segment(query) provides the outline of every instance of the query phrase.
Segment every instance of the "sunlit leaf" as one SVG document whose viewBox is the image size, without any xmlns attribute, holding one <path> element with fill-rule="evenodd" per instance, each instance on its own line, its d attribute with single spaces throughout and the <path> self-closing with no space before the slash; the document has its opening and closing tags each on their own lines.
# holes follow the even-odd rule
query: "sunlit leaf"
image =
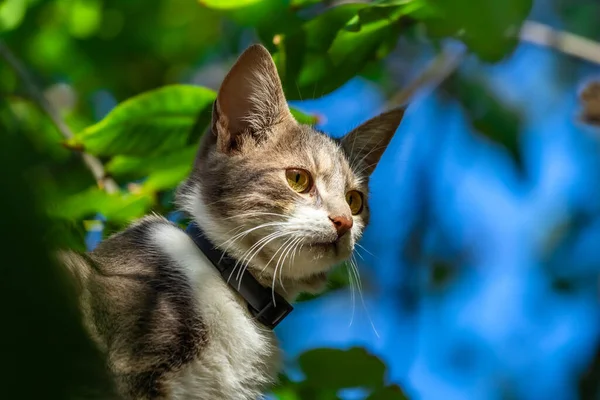
<svg viewBox="0 0 600 400">
<path fill-rule="evenodd" d="M 71 35 L 78 38 L 85 38 L 90 36 L 96 32 L 100 26 L 102 19 L 102 3 L 98 0 L 74 0 L 69 3 L 69 14 L 68 25 Z"/>
<path fill-rule="evenodd" d="M 198 0 L 199 4 L 203 6 L 212 8 L 217 9 L 224 9 L 222 10 L 241 8 L 251 5 L 262 3 L 267 3 L 272 0 Z"/>
<path fill-rule="evenodd" d="M 187 147 L 190 143 L 190 135 L 196 120 L 201 113 L 210 113 L 210 107 L 215 98 L 215 93 L 211 90 L 202 87 L 183 85 L 171 85 L 136 96 L 120 104 L 101 121 L 77 134 L 77 136 L 67 144 L 75 148 L 81 148 L 90 153 L 103 156 L 121 155 L 146 156 L 164 153 Z"/>
<path fill-rule="evenodd" d="M 25 15 L 27 8 L 27 1 L 23 0 L 5 0 L 0 3 L 0 32 L 12 30 L 19 26 Z"/>
<path fill-rule="evenodd" d="M 128 222 L 142 216 L 147 212 L 153 201 L 151 194 L 147 193 L 121 193 L 109 194 L 95 187 L 68 197 L 58 204 L 49 204 L 49 212 L 52 217 L 69 220 L 80 219 L 100 213 L 109 219 L 119 222 Z"/>
<path fill-rule="evenodd" d="M 180 183 L 188 176 L 192 168 L 192 163 L 159 171 L 157 171 L 149 175 L 148 179 L 143 183 L 142 190 L 149 193 L 175 188 Z"/>
<path fill-rule="evenodd" d="M 144 177 L 153 172 L 186 166 L 191 166 L 197 151 L 197 146 L 191 146 L 169 153 L 146 157 L 118 156 L 114 157 L 106 166 L 107 172 L 116 177 L 125 176 L 136 179 Z"/>
<path fill-rule="evenodd" d="M 364 348 L 353 348 L 345 350 L 321 348 L 308 351 L 299 356 L 299 364 L 306 377 L 306 381 L 315 388 L 332 389 L 339 389 L 360 387 L 371 388 L 379 388 L 383 386 L 384 382 L 385 366 L 381 360 L 375 356 L 370 354 Z"/>
</svg>

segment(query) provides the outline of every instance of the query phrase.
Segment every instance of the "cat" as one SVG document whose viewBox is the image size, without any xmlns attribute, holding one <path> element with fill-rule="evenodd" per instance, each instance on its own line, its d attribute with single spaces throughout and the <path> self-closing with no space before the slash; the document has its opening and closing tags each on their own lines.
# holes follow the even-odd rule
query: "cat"
<svg viewBox="0 0 600 400">
<path fill-rule="evenodd" d="M 316 293 L 323 289 L 329 268 L 348 259 L 369 221 L 368 188 L 369 178 L 403 118 L 404 108 L 391 110 L 369 120 L 340 139 L 334 139 L 308 125 L 299 124 L 290 113 L 276 68 L 268 51 L 259 44 L 251 46 L 240 56 L 223 81 L 213 106 L 211 125 L 202 139 L 190 176 L 176 190 L 176 205 L 194 222 L 210 244 L 236 263 L 230 277 L 249 276 L 279 297 L 280 304 L 292 300 L 301 292 Z M 151 214 L 101 242 L 95 250 L 85 254 L 68 251 L 61 254 L 62 260 L 77 278 L 84 322 L 90 335 L 105 356 L 120 399 L 229 399 L 254 400 L 261 397 L 277 377 L 280 357 L 274 332 L 250 312 L 245 299 L 224 278 L 209 257 L 195 242 L 194 237 L 162 217 Z"/>
</svg>

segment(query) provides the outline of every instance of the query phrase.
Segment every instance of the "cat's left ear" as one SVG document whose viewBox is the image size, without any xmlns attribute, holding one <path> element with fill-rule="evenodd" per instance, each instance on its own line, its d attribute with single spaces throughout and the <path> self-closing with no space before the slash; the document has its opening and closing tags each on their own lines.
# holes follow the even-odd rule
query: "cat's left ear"
<svg viewBox="0 0 600 400">
<path fill-rule="evenodd" d="M 383 113 L 369 120 L 350 132 L 342 138 L 342 145 L 351 162 L 352 166 L 363 171 L 369 175 L 372 173 L 397 129 L 404 115 L 406 107 L 401 107 Z"/>
<path fill-rule="evenodd" d="M 295 121 L 289 110 L 276 67 L 268 50 L 261 45 L 256 44 L 249 47 L 239 58 L 225 78 L 220 88 L 213 110 L 212 130 L 217 136 L 217 140 L 220 150 L 226 153 L 236 148 L 243 136 L 251 136 L 257 139 L 268 132 L 270 127 L 281 122 L 291 122 Z"/>
</svg>

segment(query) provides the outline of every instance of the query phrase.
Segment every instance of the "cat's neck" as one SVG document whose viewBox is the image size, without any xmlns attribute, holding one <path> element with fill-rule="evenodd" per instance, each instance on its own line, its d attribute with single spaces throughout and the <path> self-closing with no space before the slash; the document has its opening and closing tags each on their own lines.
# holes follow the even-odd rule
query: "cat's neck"
<svg viewBox="0 0 600 400">
<path fill-rule="evenodd" d="M 248 274 L 254 277 L 263 287 L 272 289 L 281 296 L 288 302 L 293 302 L 301 292 L 317 293 L 323 289 L 326 281 L 326 275 L 322 273 L 302 279 L 290 279 L 284 276 L 277 276 L 275 279 L 272 273 L 265 272 L 267 262 L 260 257 L 254 257 L 249 261 L 247 251 L 238 249 L 234 246 L 225 244 L 227 239 L 223 240 L 215 239 L 214 224 L 194 218 L 193 221 L 205 235 L 208 241 L 221 252 L 225 254 L 230 258 L 235 261 L 236 269 L 232 272 L 235 274 Z M 282 268 L 286 268 L 285 264 Z"/>
<path fill-rule="evenodd" d="M 273 279 L 273 276 L 266 273 L 261 273 L 264 269 L 266 263 L 259 257 L 255 257 L 248 261 L 247 252 L 238 249 L 230 243 L 226 244 L 227 240 L 222 238 L 215 239 L 215 233 L 213 224 L 193 219 L 191 223 L 196 225 L 202 233 L 202 236 L 209 242 L 211 247 L 217 249 L 220 254 L 219 257 L 226 256 L 234 265 L 233 271 L 231 272 L 231 276 L 240 276 L 243 274 L 251 275 L 260 285 L 266 288 L 270 288 L 289 302 L 293 301 L 300 292 L 297 290 L 290 290 L 295 286 L 287 278 Z"/>
</svg>

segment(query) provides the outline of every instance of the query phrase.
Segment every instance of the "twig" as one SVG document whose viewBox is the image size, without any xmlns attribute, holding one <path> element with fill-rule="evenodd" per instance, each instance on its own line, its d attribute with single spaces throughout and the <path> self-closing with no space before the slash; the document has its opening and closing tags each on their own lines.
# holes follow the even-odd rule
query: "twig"
<svg viewBox="0 0 600 400">
<path fill-rule="evenodd" d="M 546 25 L 532 21 L 526 21 L 522 27 L 519 36 L 521 40 L 540 45 L 553 48 L 563 53 L 580 58 L 593 63 L 600 64 L 600 44 L 592 40 L 568 32 L 556 30 Z"/>
<path fill-rule="evenodd" d="M 70 139 L 74 137 L 74 134 L 60 116 L 58 112 L 46 98 L 42 92 L 35 83 L 32 76 L 18 58 L 12 52 L 4 42 L 0 40 L 0 55 L 16 73 L 24 84 L 30 96 L 52 121 L 58 130 L 65 139 Z M 99 187 L 109 193 L 114 193 L 118 191 L 118 185 L 114 180 L 106 175 L 105 169 L 101 161 L 94 156 L 84 152 L 80 153 L 84 163 L 91 172 L 95 179 Z"/>
<path fill-rule="evenodd" d="M 425 87 L 429 87 L 432 90 L 449 76 L 459 65 L 465 53 L 464 49 L 458 50 L 445 50 L 435 57 L 416 78 L 409 83 L 404 89 L 398 92 L 389 99 L 387 105 L 386 109 L 400 106 L 405 104 L 412 98 L 415 93 Z"/>
</svg>

